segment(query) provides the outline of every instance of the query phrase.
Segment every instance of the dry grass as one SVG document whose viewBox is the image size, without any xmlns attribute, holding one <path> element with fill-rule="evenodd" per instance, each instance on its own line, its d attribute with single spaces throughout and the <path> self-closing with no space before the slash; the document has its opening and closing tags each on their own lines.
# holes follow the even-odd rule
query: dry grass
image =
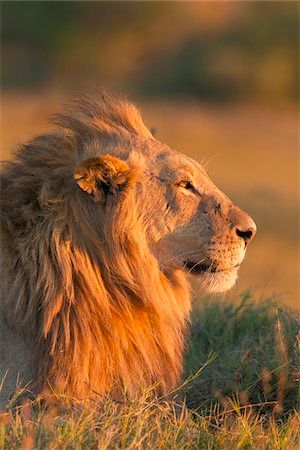
<svg viewBox="0 0 300 450">
<path fill-rule="evenodd" d="M 233 402 L 229 403 L 230 409 L 218 414 L 212 413 L 207 416 L 183 410 L 181 415 L 177 417 L 174 406 L 156 402 L 143 401 L 133 402 L 121 408 L 111 402 L 105 402 L 100 408 L 81 405 L 77 407 L 67 407 L 59 414 L 55 411 L 37 411 L 33 413 L 29 407 L 23 407 L 22 411 L 14 415 L 3 415 L 0 427 L 0 442 L 1 448 L 10 449 L 22 448 L 23 450 L 48 448 L 49 449 L 110 449 L 114 448 L 125 449 L 230 449 L 246 448 L 265 449 L 290 449 L 297 448 L 299 425 L 299 417 L 296 413 L 281 423 L 272 418 L 267 418 L 258 414 L 255 407 L 244 408 Z"/>
<path fill-rule="evenodd" d="M 297 338 L 298 323 L 294 315 L 279 309 L 273 302 L 267 301 L 256 307 L 246 294 L 237 305 L 228 301 L 206 301 L 195 309 L 189 348 L 186 355 L 186 379 L 177 393 L 177 399 L 168 403 L 165 398 L 155 399 L 151 390 L 145 391 L 142 397 L 118 403 L 108 398 L 92 403 L 63 401 L 59 409 L 48 410 L 25 403 L 16 411 L 11 410 L 1 416 L 0 425 L 0 448 L 11 449 L 21 448 L 26 449 L 109 449 L 115 448 L 126 449 L 249 449 L 296 449 L 299 443 L 300 419 L 296 410 L 298 405 L 299 361 Z"/>
</svg>

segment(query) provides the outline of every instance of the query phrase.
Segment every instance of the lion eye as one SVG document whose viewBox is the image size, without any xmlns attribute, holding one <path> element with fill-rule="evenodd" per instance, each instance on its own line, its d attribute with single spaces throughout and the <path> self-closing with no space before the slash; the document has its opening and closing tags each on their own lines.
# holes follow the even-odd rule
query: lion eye
<svg viewBox="0 0 300 450">
<path fill-rule="evenodd" d="M 181 181 L 179 184 L 179 186 L 184 188 L 187 189 L 191 189 L 193 190 L 194 188 L 191 182 L 189 181 Z"/>
</svg>

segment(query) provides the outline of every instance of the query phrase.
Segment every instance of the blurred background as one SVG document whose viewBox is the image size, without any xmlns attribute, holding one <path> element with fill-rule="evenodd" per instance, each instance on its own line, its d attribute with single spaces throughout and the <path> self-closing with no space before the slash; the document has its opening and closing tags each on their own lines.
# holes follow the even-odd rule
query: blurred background
<svg viewBox="0 0 300 450">
<path fill-rule="evenodd" d="M 32 135 L 47 129 L 47 116 L 58 109 L 59 105 L 75 93 L 86 90 L 93 84 L 104 86 L 127 95 L 141 106 L 145 123 L 155 128 L 158 139 L 200 161 L 207 160 L 209 173 L 217 185 L 236 203 L 252 215 L 258 226 L 258 233 L 241 268 L 239 281 L 230 296 L 235 298 L 244 290 L 251 290 L 256 299 L 274 296 L 291 307 L 299 306 L 300 263 L 299 258 L 299 61 L 299 3 L 286 1 L 183 1 L 179 2 L 43 1 L 1 1 L 1 59 L 2 63 L 1 96 L 2 115 L 1 160 L 10 158 L 14 147 Z"/>
</svg>

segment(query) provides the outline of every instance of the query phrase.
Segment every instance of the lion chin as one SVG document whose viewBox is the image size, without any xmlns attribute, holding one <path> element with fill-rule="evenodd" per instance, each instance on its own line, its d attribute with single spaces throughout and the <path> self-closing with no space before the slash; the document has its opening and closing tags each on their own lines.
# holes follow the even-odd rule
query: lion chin
<svg viewBox="0 0 300 450">
<path fill-rule="evenodd" d="M 196 278 L 199 283 L 204 290 L 208 293 L 213 294 L 220 294 L 225 292 L 231 289 L 235 284 L 238 277 L 238 268 L 227 269 L 229 270 L 212 273 L 204 273 Z"/>
<path fill-rule="evenodd" d="M 213 264 L 209 265 L 210 266 L 200 263 L 198 264 L 190 261 L 186 261 L 184 265 L 184 269 L 195 278 L 197 282 L 204 291 L 211 294 L 220 294 L 225 292 L 231 289 L 235 284 L 237 280 L 238 276 L 238 272 L 240 265 L 240 263 L 230 268 L 222 269 L 218 270 Z"/>
</svg>

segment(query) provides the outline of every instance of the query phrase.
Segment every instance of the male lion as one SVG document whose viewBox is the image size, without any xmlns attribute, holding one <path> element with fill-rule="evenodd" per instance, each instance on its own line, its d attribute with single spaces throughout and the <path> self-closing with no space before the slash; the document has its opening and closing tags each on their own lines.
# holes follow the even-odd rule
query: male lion
<svg viewBox="0 0 300 450">
<path fill-rule="evenodd" d="M 6 404 L 18 384 L 30 391 L 45 397 L 59 393 L 78 398 L 107 393 L 119 397 L 124 390 L 131 395 L 143 387 L 156 384 L 159 391 L 165 393 L 180 382 L 185 334 L 190 312 L 190 294 L 187 273 L 195 274 L 208 292 L 223 292 L 233 286 L 248 244 L 255 234 L 256 227 L 252 219 L 234 204 L 214 185 L 201 165 L 155 139 L 143 122 L 137 109 L 122 98 L 99 92 L 92 98 L 81 98 L 53 118 L 54 131 L 37 137 L 17 150 L 14 160 L 6 163 L 2 175 L 2 194 L 1 207 L 3 256 L 0 307 L 1 353 L 2 405 Z"/>
</svg>

